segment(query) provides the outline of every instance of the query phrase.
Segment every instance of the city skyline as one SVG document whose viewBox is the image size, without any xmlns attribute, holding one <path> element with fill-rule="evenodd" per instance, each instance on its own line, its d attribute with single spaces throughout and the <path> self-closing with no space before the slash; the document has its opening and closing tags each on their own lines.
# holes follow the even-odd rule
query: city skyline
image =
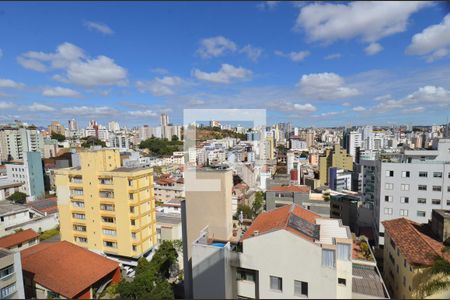
<svg viewBox="0 0 450 300">
<path fill-rule="evenodd" d="M 446 123 L 450 98 L 450 72 L 448 54 L 450 39 L 442 34 L 450 30 L 449 6 L 445 3 L 409 2 L 400 4 L 360 2 L 341 4 L 332 3 L 268 2 L 222 3 L 140 2 L 131 7 L 123 3 L 29 3 L 26 8 L 17 3 L 3 3 L 0 9 L 0 94 L 1 124 L 17 119 L 45 127 L 54 119 L 67 126 L 67 120 L 75 118 L 81 127 L 93 118 L 103 125 L 115 119 L 123 126 L 158 125 L 161 112 L 169 113 L 173 124 L 182 124 L 182 110 L 186 108 L 262 108 L 268 111 L 267 123 L 290 122 L 296 126 L 328 127 L 369 124 L 404 124 L 423 125 L 442 124 Z"/>
</svg>

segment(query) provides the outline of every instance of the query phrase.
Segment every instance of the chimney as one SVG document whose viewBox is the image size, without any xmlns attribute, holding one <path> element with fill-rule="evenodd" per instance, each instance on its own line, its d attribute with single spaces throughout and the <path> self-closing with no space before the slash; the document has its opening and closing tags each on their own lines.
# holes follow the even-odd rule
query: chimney
<svg viewBox="0 0 450 300">
<path fill-rule="evenodd" d="M 439 241 L 444 243 L 446 245 L 450 245 L 450 210 L 436 209 L 435 208 L 432 212 L 431 226 L 434 234 L 438 239 Z"/>
</svg>

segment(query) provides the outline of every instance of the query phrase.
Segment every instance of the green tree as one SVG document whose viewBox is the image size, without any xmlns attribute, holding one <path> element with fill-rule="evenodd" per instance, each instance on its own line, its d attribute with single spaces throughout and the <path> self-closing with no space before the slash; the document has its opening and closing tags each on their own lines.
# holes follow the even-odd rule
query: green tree
<svg viewBox="0 0 450 300">
<path fill-rule="evenodd" d="M 255 193 L 255 199 L 252 205 L 252 209 L 253 215 L 254 216 L 256 217 L 261 211 L 264 205 L 264 193 L 259 191 Z"/>
<path fill-rule="evenodd" d="M 51 139 L 57 140 L 58 142 L 62 142 L 67 138 L 64 135 L 54 132 L 52 132 L 51 137 Z"/>
<path fill-rule="evenodd" d="M 173 152 L 181 150 L 183 144 L 181 141 L 175 140 L 169 141 L 166 139 L 162 139 L 156 138 L 152 136 L 152 137 L 143 141 L 139 144 L 139 148 L 142 149 L 146 148 L 153 154 L 158 156 L 167 155 L 171 155 Z"/>
<path fill-rule="evenodd" d="M 7 198 L 7 199 L 16 203 L 23 204 L 27 203 L 26 202 L 26 200 L 27 194 L 26 194 L 22 192 L 17 191 L 15 192 Z"/>
<path fill-rule="evenodd" d="M 81 145 L 81 146 L 85 148 L 89 148 L 92 146 L 97 146 L 99 145 L 103 147 L 106 147 L 106 143 L 97 138 L 93 136 L 89 136 L 81 139 L 83 141 Z"/>
<path fill-rule="evenodd" d="M 170 140 L 175 141 L 179 141 L 179 139 L 177 135 L 172 135 L 172 139 Z"/>
<path fill-rule="evenodd" d="M 414 281 L 416 287 L 414 292 L 417 293 L 418 297 L 423 299 L 434 294 L 445 290 L 450 289 L 450 263 L 445 259 L 440 256 L 434 258 L 434 262 L 432 266 L 421 271 L 419 274 L 415 276 Z"/>
<path fill-rule="evenodd" d="M 119 284 L 117 291 L 120 295 L 120 298 L 129 299 L 174 299 L 174 293 L 171 285 L 167 280 L 170 276 L 170 272 L 177 264 L 178 254 L 172 242 L 168 241 L 163 241 L 150 262 L 143 258 L 138 261 L 138 265 L 136 269 L 136 274 L 134 280 L 130 282 L 123 279 Z"/>
<path fill-rule="evenodd" d="M 245 204 L 239 204 L 237 208 L 237 216 L 239 216 L 242 210 L 243 217 L 249 219 L 253 218 L 253 212 L 251 207 Z"/>
</svg>

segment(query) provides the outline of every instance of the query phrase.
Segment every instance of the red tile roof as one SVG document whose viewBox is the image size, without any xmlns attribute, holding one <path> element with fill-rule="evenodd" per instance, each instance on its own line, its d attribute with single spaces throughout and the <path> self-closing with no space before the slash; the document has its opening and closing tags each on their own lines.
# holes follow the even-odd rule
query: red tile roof
<svg viewBox="0 0 450 300">
<path fill-rule="evenodd" d="M 308 186 L 296 186 L 290 185 L 288 186 L 273 186 L 268 190 L 271 191 L 290 192 L 296 192 L 309 193 L 310 191 L 310 187 Z"/>
<path fill-rule="evenodd" d="M 313 241 L 313 238 L 310 237 L 289 226 L 288 225 L 289 216 L 293 214 L 311 223 L 315 224 L 317 218 L 320 218 L 320 216 L 299 206 L 295 204 L 287 205 L 274 209 L 270 211 L 261 213 L 254 221 L 250 227 L 243 236 L 242 240 L 253 237 L 255 232 L 257 231 L 259 235 L 266 233 L 284 229 L 293 233 L 299 236 L 308 240 Z"/>
<path fill-rule="evenodd" d="M 54 243 L 42 243 L 21 251 L 22 263 L 23 272 L 33 273 L 33 280 L 43 286 L 67 298 L 73 298 L 86 289 L 107 275 L 119 268 L 119 264 L 116 262 L 83 248 L 66 241 Z"/>
<path fill-rule="evenodd" d="M 22 231 L 0 238 L 0 247 L 2 248 L 6 248 L 8 249 L 36 238 L 40 235 L 31 229 L 27 229 L 27 230 Z"/>
<path fill-rule="evenodd" d="M 434 239 L 430 228 L 428 224 L 420 224 L 404 218 L 399 218 L 393 220 L 383 221 L 382 223 L 384 226 L 387 233 L 394 242 L 408 262 L 413 265 L 424 266 L 430 266 L 433 264 L 435 256 L 440 256 L 450 261 L 450 253 L 442 253 L 443 243 L 440 242 Z"/>
</svg>

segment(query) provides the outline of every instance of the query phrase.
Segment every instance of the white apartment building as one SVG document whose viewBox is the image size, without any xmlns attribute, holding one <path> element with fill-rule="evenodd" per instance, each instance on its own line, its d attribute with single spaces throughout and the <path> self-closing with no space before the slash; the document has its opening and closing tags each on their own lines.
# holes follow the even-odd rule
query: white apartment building
<svg viewBox="0 0 450 300">
<path fill-rule="evenodd" d="M 192 256 L 193 284 L 193 298 L 253 299 L 316 299 L 384 298 L 388 296 L 382 280 L 375 266 L 365 262 L 357 265 L 352 254 L 353 239 L 349 228 L 336 219 L 323 218 L 293 203 L 259 215 L 245 233 L 237 244 L 226 241 L 215 240 L 213 236 L 209 235 L 207 227 L 200 233 L 200 237 L 193 243 Z M 369 281 L 373 284 L 369 289 Z M 360 288 L 366 284 L 366 289 Z"/>
<path fill-rule="evenodd" d="M 432 209 L 450 209 L 450 139 L 440 139 L 438 146 L 438 150 L 406 150 L 397 162 L 378 162 L 375 174 L 377 181 L 375 188 L 375 222 L 374 226 L 377 232 L 379 237 L 378 241 L 380 245 L 384 245 L 384 228 L 381 222 L 387 220 L 403 217 L 419 223 L 427 223 L 431 216 Z"/>
<path fill-rule="evenodd" d="M 25 128 L 9 128 L 5 129 L 0 129 L 0 161 L 5 161 L 10 158 L 13 160 L 20 160 L 24 158 L 24 154 L 29 151 L 35 152 L 39 152 L 43 153 L 44 143 L 43 138 L 40 133 L 37 129 Z"/>
<path fill-rule="evenodd" d="M 352 131 L 349 135 L 349 147 L 348 151 L 351 156 L 353 157 L 353 161 L 355 162 L 356 156 L 356 150 L 359 146 L 360 150 L 362 146 L 362 135 L 360 132 L 356 131 Z"/>
</svg>

